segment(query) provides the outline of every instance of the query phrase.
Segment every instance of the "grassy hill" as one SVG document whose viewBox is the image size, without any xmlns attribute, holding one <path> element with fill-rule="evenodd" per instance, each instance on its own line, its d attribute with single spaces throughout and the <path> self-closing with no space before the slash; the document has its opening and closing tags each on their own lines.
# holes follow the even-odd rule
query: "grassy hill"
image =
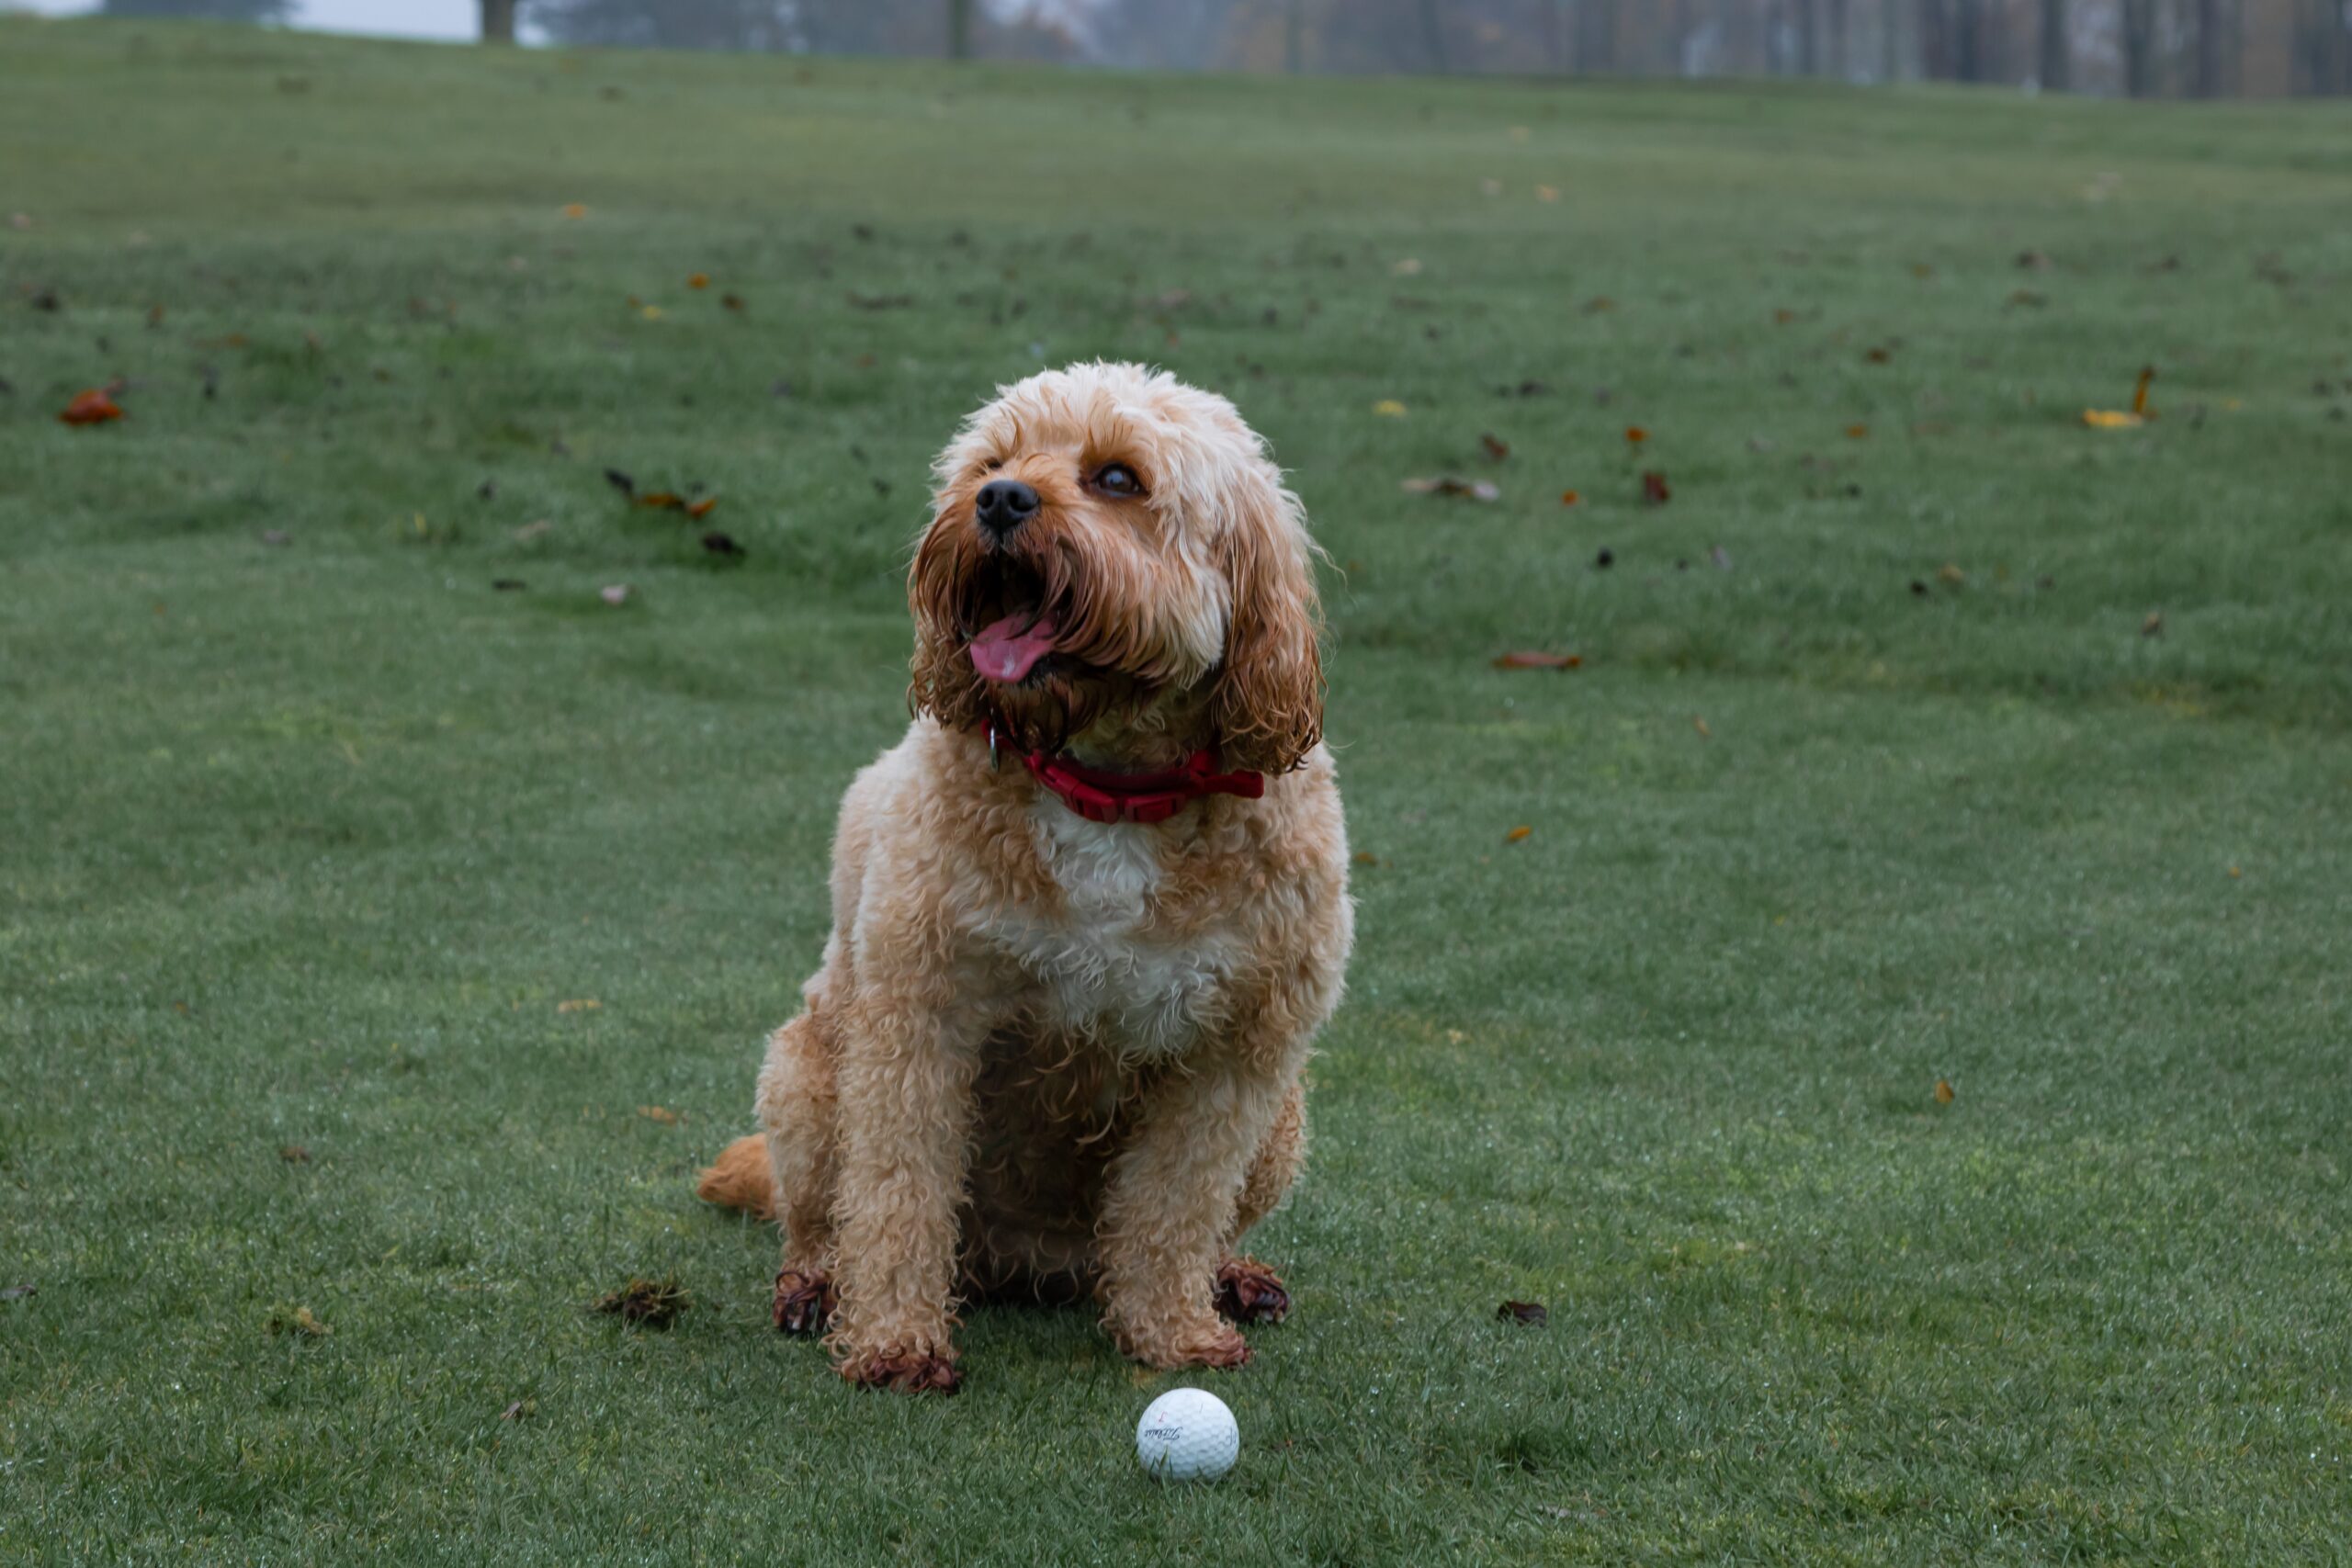
<svg viewBox="0 0 2352 1568">
<path fill-rule="evenodd" d="M 2134 105 L 1717 85 L 1232 81 L 782 60 L 481 52 L 184 27 L 0 20 L 0 1560 L 899 1560 L 910 1562 L 2326 1562 L 2352 1537 L 2352 1037 L 2346 983 L 2352 896 L 2352 117 L 2343 105 Z M 765 1325 L 774 1238 L 693 1202 L 691 1169 L 747 1122 L 760 1035 L 789 1013 L 823 937 L 825 848 L 839 789 L 903 724 L 903 547 L 923 517 L 927 457 L 996 382 L 1088 355 L 1148 358 L 1230 394 L 1276 446 L 1331 553 L 1332 712 L 1359 864 L 1362 949 L 1318 1071 L 1316 1158 L 1295 1206 L 1257 1239 L 1300 1308 L 1219 1391 L 1242 1421 L 1243 1467 L 1216 1491 L 1166 1495 L 1138 1475 L 1127 1438 L 1152 1390 L 1080 1313 L 974 1311 L 957 1402 L 861 1397 Z M 676 1276 L 695 1303 L 668 1334 L 626 1330 L 584 1304 L 637 1274 Z M 604 470 L 718 501 L 703 523 L 627 504 Z M 118 381 L 119 423 L 59 423 L 75 391 Z M 2145 366 L 2156 420 L 2099 431 Z M 1492 504 L 1404 490 L 1442 474 L 1495 482 Z M 1577 654 L 1573 672 L 1497 671 L 1513 649 Z M 1549 1304 L 1540 1331 L 1493 1321 L 1506 1296 Z"/>
</svg>

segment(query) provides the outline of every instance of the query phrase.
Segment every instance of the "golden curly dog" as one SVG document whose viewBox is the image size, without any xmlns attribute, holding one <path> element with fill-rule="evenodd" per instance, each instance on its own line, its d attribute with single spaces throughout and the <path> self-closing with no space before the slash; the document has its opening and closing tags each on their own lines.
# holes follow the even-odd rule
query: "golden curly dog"
<svg viewBox="0 0 2352 1568">
<path fill-rule="evenodd" d="M 1135 365 L 1087 364 L 1030 377 L 974 414 L 937 460 L 934 515 L 915 550 L 909 588 L 916 628 L 909 733 L 852 784 L 841 810 L 831 882 L 834 929 L 799 1015 L 771 1037 L 755 1101 L 763 1134 L 737 1141 L 703 1177 L 704 1198 L 781 1218 L 786 1243 L 774 1305 L 780 1329 L 826 1335 L 842 1375 L 862 1384 L 953 1393 L 957 1384 L 956 1295 L 1095 1296 L 1121 1348 L 1154 1367 L 1238 1367 L 1250 1350 L 1230 1322 L 1278 1321 L 1290 1305 L 1281 1280 L 1234 1248 L 1288 1193 L 1304 1158 L 1303 1073 L 1314 1037 L 1338 1003 L 1353 934 L 1343 818 L 1322 728 L 1315 546 L 1263 444 L 1227 401 Z"/>
</svg>

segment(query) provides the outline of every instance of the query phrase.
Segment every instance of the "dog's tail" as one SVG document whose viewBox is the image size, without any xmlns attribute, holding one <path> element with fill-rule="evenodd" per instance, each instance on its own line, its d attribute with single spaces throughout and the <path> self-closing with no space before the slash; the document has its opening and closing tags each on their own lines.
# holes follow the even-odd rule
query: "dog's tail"
<svg viewBox="0 0 2352 1568">
<path fill-rule="evenodd" d="M 701 1173 L 696 1193 L 704 1201 L 765 1219 L 774 1219 L 775 1211 L 774 1181 L 765 1138 L 758 1134 L 739 1138 L 723 1150 L 714 1164 Z"/>
</svg>

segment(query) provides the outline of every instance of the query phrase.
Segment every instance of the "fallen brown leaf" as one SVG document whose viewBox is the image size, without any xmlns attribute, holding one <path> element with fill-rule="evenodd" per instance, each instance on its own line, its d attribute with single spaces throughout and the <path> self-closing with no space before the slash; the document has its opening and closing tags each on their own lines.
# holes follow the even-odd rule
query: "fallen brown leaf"
<svg viewBox="0 0 2352 1568">
<path fill-rule="evenodd" d="M 58 417 L 61 423 L 77 426 L 95 424 L 121 420 L 126 414 L 106 389 L 87 389 L 75 394 Z"/>
<path fill-rule="evenodd" d="M 1582 498 L 1579 491 L 1573 489 L 1563 491 L 1561 497 L 1561 504 L 1566 507 L 1573 507 L 1580 504 Z"/>
<path fill-rule="evenodd" d="M 1702 739 L 1712 739 L 1712 730 L 1702 716 L 1694 716 L 1692 723 L 1695 730 Z"/>
<path fill-rule="evenodd" d="M 292 1335 L 321 1339 L 333 1334 L 333 1327 L 319 1320 L 307 1306 L 297 1308 L 291 1315 L 273 1314 L 268 1323 L 269 1331 L 275 1335 Z"/>
<path fill-rule="evenodd" d="M 1490 460 L 1498 461 L 1508 458 L 1511 451 L 1510 446 L 1491 433 L 1481 433 L 1480 441 L 1483 449 Z"/>
<path fill-rule="evenodd" d="M 1581 656 L 1531 650 L 1517 650 L 1499 655 L 1491 661 L 1494 667 L 1499 669 L 1539 669 L 1571 670 L 1581 668 Z"/>
<path fill-rule="evenodd" d="M 1936 1102 L 1940 1105 L 1950 1105 L 1955 1100 L 1955 1092 L 1952 1086 L 1948 1079 L 1939 1078 L 1935 1085 L 1934 1096 Z"/>
<path fill-rule="evenodd" d="M 1377 867 L 1381 863 L 1377 856 L 1370 852 L 1360 851 L 1355 852 L 1352 858 L 1356 863 Z"/>
<path fill-rule="evenodd" d="M 636 1111 L 639 1116 L 662 1125 L 675 1125 L 681 1121 L 678 1113 L 660 1105 L 641 1105 Z"/>
<path fill-rule="evenodd" d="M 1954 563 L 1948 562 L 1939 567 L 1935 574 L 1939 581 L 1950 586 L 1957 587 L 1965 584 L 1966 573 Z"/>
<path fill-rule="evenodd" d="M 602 1005 L 600 1000 L 592 998 L 560 1001 L 556 1009 L 560 1014 L 564 1014 L 598 1010 Z"/>
<path fill-rule="evenodd" d="M 718 503 L 718 497 L 706 497 L 700 500 L 685 504 L 683 509 L 690 518 L 699 520 L 707 516 Z"/>
<path fill-rule="evenodd" d="M 279 1151 L 281 1159 L 288 1164 L 308 1164 L 311 1157 L 311 1151 L 304 1145 L 288 1145 L 281 1147 Z"/>
<path fill-rule="evenodd" d="M 1513 843 L 1522 841 L 1531 836 L 1533 830 L 1532 826 L 1522 825 L 1514 828 L 1506 834 L 1505 839 L 1506 843 Z"/>
<path fill-rule="evenodd" d="M 1507 1300 L 1500 1304 L 1496 1314 L 1498 1320 L 1527 1326 L 1543 1326 L 1548 1322 L 1548 1310 L 1543 1303 L 1513 1300 Z"/>
<path fill-rule="evenodd" d="M 1662 506 L 1670 501 L 1672 493 L 1671 488 L 1663 471 L 1648 470 L 1641 475 L 1644 501 L 1653 506 Z"/>
<path fill-rule="evenodd" d="M 1411 493 L 1432 494 L 1465 497 L 1484 502 L 1491 502 L 1499 500 L 1499 489 L 1494 482 L 1484 480 L 1468 480 L 1451 476 L 1409 479 L 1402 480 L 1402 488 Z"/>
<path fill-rule="evenodd" d="M 2162 636 L 2165 630 L 2163 614 L 2159 611 L 2151 611 L 2143 620 L 2140 632 L 2145 637 L 2153 637 Z"/>
<path fill-rule="evenodd" d="M 713 530 L 701 535 L 700 543 L 706 552 L 728 558 L 742 558 L 746 553 L 745 548 L 731 536 L 722 531 Z"/>
<path fill-rule="evenodd" d="M 707 288 L 710 279 L 707 274 L 697 272 L 691 275 L 687 281 L 690 288 L 699 290 Z"/>
</svg>

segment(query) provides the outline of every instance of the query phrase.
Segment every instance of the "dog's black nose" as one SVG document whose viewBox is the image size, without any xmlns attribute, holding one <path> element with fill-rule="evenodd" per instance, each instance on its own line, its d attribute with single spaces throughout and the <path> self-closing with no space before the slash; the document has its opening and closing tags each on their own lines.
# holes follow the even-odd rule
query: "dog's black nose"
<svg viewBox="0 0 2352 1568">
<path fill-rule="evenodd" d="M 999 537 L 1009 535 L 1039 508 L 1040 499 L 1036 491 L 1026 483 L 1011 479 L 995 479 L 982 486 L 976 496 L 976 517 L 982 527 Z"/>
</svg>

